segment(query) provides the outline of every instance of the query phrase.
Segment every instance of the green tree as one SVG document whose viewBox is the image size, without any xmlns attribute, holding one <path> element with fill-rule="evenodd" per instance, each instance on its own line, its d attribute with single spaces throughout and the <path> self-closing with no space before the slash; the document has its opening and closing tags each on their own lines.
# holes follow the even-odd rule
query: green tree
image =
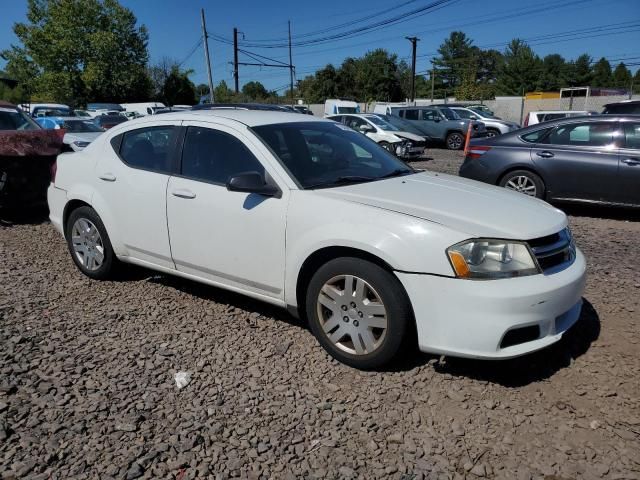
<svg viewBox="0 0 640 480">
<path fill-rule="evenodd" d="M 242 86 L 242 93 L 248 97 L 252 100 L 262 100 L 270 96 L 263 84 L 257 81 L 251 81 Z"/>
<path fill-rule="evenodd" d="M 541 60 L 535 54 L 527 43 L 519 39 L 513 39 L 507 47 L 504 54 L 504 63 L 499 74 L 498 83 L 497 87 L 499 92 L 506 95 L 522 95 L 523 92 L 534 91 L 536 87 L 538 74 L 541 64 Z"/>
<path fill-rule="evenodd" d="M 356 99 L 363 101 L 375 100 L 396 101 L 403 100 L 405 96 L 400 84 L 400 72 L 398 68 L 397 55 L 388 53 L 385 49 L 377 49 L 367 53 L 357 61 L 358 65 L 356 76 L 356 83 L 358 87 L 357 95 Z"/>
<path fill-rule="evenodd" d="M 176 66 L 174 66 L 168 76 L 162 90 L 162 99 L 169 105 L 192 105 L 196 103 L 196 88 L 189 78 L 192 71 L 182 71 Z"/>
<path fill-rule="evenodd" d="M 593 75 L 591 67 L 592 59 L 588 54 L 582 54 L 574 61 L 569 63 L 568 66 L 567 84 L 570 86 L 589 86 L 591 83 Z"/>
<path fill-rule="evenodd" d="M 633 93 L 638 94 L 640 94 L 640 69 L 638 69 L 635 74 L 633 78 Z"/>
<path fill-rule="evenodd" d="M 148 58 L 147 47 L 148 36 L 146 27 L 136 25 L 136 18 L 130 10 L 121 6 L 117 0 L 28 0 L 27 13 L 27 22 L 15 24 L 13 29 L 21 44 L 12 46 L 0 53 L 7 62 L 6 71 L 23 85 L 26 91 L 35 98 L 54 100 L 76 105 L 91 101 L 131 101 L 148 99 L 152 85 L 145 69 Z"/>
<path fill-rule="evenodd" d="M 632 77 L 631 73 L 624 63 L 622 62 L 618 64 L 613 72 L 612 79 L 613 87 L 618 88 L 630 88 L 631 84 Z"/>
<path fill-rule="evenodd" d="M 592 75 L 592 80 L 591 84 L 595 87 L 610 87 L 612 83 L 612 71 L 610 63 L 603 56 L 593 67 Z"/>
<path fill-rule="evenodd" d="M 544 57 L 540 73 L 537 84 L 537 89 L 541 91 L 559 91 L 562 87 L 566 86 L 567 66 L 565 59 L 560 54 L 551 54 Z"/>
<path fill-rule="evenodd" d="M 434 59 L 434 66 L 441 72 L 440 77 L 447 86 L 450 91 L 461 84 L 465 75 L 468 75 L 468 68 L 475 68 L 469 64 L 477 63 L 476 55 L 477 51 L 472 50 L 472 40 L 468 38 L 464 32 L 458 31 L 453 31 L 450 35 L 440 46 L 438 49 L 439 56 Z"/>
<path fill-rule="evenodd" d="M 214 89 L 214 99 L 216 103 L 232 103 L 234 99 L 234 93 L 228 86 L 223 79 Z M 199 91 L 203 92 L 207 92 L 203 94 L 208 96 L 209 89 L 208 85 L 202 84 L 197 87 Z"/>
</svg>

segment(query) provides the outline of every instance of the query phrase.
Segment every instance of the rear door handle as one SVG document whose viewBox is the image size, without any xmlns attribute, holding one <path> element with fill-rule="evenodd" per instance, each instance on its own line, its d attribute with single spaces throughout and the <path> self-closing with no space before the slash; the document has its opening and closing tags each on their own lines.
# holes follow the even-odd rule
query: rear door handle
<svg viewBox="0 0 640 480">
<path fill-rule="evenodd" d="M 552 152 L 546 151 L 542 151 L 540 152 L 536 152 L 536 155 L 543 158 L 550 158 L 554 157 L 554 154 Z"/>
<path fill-rule="evenodd" d="M 116 176 L 111 173 L 105 173 L 101 175 L 98 177 L 102 180 L 110 182 L 114 182 L 116 180 Z"/>
<path fill-rule="evenodd" d="M 632 158 L 627 158 L 622 160 L 622 162 L 626 164 L 631 166 L 638 165 L 640 164 L 640 159 Z"/>
<path fill-rule="evenodd" d="M 187 199 L 192 199 L 196 197 L 196 194 L 189 190 L 185 189 L 177 189 L 172 191 L 172 194 L 177 197 Z"/>
</svg>

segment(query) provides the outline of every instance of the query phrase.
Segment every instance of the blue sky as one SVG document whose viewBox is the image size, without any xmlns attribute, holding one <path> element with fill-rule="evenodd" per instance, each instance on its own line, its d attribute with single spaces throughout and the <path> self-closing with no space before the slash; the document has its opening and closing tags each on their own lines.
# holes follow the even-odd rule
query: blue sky
<svg viewBox="0 0 640 480">
<path fill-rule="evenodd" d="M 570 59 L 586 52 L 595 58 L 606 57 L 615 64 L 624 58 L 634 72 L 640 62 L 640 0 L 458 0 L 438 10 L 364 35 L 319 45 L 293 48 L 293 59 L 298 79 L 329 63 L 339 65 L 347 56 L 359 56 L 374 48 L 382 47 L 410 61 L 410 43 L 403 37 L 416 34 L 421 40 L 418 44 L 418 72 L 428 69 L 431 56 L 449 33 L 457 29 L 463 30 L 479 47 L 490 46 L 502 50 L 505 43 L 515 37 L 530 39 L 533 49 L 540 55 L 557 52 Z M 350 0 L 294 1 L 288 0 L 236 0 L 232 2 L 208 0 L 119 0 L 136 14 L 139 22 L 146 25 L 150 33 L 149 48 L 152 63 L 165 56 L 185 61 L 182 67 L 193 69 L 192 80 L 196 83 L 207 83 L 203 51 L 200 46 L 189 58 L 189 53 L 198 42 L 200 33 L 200 8 L 206 9 L 208 33 L 231 39 L 233 27 L 238 27 L 247 41 L 285 38 L 287 34 L 287 19 L 291 20 L 293 37 L 335 26 L 386 10 L 391 10 L 367 20 L 354 23 L 356 27 L 427 5 L 432 0 L 396 0 Z M 0 19 L 0 50 L 17 41 L 11 29 L 14 22 L 25 20 L 27 0 L 0 0 L 3 4 Z M 233 51 L 231 46 L 215 40 L 210 40 L 214 83 L 225 80 L 229 86 L 233 86 L 232 67 Z M 288 69 L 240 67 L 240 83 L 258 79 L 270 89 L 287 86 L 289 79 Z M 252 52 L 288 62 L 287 48 L 268 49 L 246 48 Z M 585 34 L 579 32 L 588 28 L 599 28 Z M 538 37 L 566 33 L 564 37 Z M 392 10 L 393 4 L 406 6 Z M 247 56 L 241 56 L 241 60 L 252 62 Z"/>
</svg>

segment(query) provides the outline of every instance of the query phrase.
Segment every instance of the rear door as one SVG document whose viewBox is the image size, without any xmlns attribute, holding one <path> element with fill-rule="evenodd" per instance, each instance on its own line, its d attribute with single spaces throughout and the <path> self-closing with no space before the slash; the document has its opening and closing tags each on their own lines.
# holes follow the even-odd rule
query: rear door
<svg viewBox="0 0 640 480">
<path fill-rule="evenodd" d="M 543 177 L 549 198 L 569 199 L 611 202 L 620 201 L 621 196 L 616 184 L 618 176 L 618 145 L 620 134 L 617 122 L 595 122 L 576 122 L 561 124 L 552 129 L 543 142 L 535 145 L 531 153 L 531 158 Z"/>
<path fill-rule="evenodd" d="M 640 205 L 640 121 L 622 123 L 625 136 L 625 142 L 620 152 L 619 179 L 619 184 L 624 203 L 636 205 Z"/>
</svg>

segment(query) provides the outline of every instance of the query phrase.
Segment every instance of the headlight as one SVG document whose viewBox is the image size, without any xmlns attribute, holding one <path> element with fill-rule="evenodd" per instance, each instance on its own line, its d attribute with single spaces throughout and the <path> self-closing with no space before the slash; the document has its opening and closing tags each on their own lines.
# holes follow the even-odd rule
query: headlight
<svg viewBox="0 0 640 480">
<path fill-rule="evenodd" d="M 80 148 L 84 148 L 88 146 L 90 143 L 91 142 L 83 141 L 74 141 L 73 143 L 76 147 Z"/>
<path fill-rule="evenodd" d="M 447 253 L 457 277 L 469 279 L 495 279 L 533 275 L 541 272 L 526 243 L 491 239 L 471 239 L 448 248 Z"/>
</svg>

